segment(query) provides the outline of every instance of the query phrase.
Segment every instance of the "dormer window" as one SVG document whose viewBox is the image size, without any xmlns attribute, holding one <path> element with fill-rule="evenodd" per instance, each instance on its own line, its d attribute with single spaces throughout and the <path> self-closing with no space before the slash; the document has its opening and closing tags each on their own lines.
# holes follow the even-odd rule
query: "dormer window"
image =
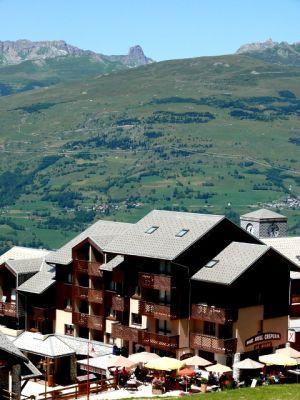
<svg viewBox="0 0 300 400">
<path fill-rule="evenodd" d="M 218 260 L 212 260 L 208 262 L 205 266 L 205 267 L 210 268 L 214 267 L 218 262 Z"/>
<path fill-rule="evenodd" d="M 150 234 L 154 233 L 159 227 L 157 226 L 152 226 L 146 230 L 145 233 Z"/>
<path fill-rule="evenodd" d="M 189 231 L 188 229 L 182 229 L 174 236 L 178 237 L 182 237 L 186 235 Z"/>
</svg>

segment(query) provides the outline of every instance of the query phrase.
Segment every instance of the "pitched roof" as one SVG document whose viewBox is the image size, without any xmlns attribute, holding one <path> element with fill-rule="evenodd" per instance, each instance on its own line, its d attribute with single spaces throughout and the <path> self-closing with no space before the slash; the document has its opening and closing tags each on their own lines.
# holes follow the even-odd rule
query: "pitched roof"
<svg viewBox="0 0 300 400">
<path fill-rule="evenodd" d="M 10 270 L 16 275 L 21 274 L 35 273 L 39 271 L 44 260 L 43 258 L 34 258 L 32 259 L 11 260 L 7 260 L 5 263 Z"/>
<path fill-rule="evenodd" d="M 55 358 L 75 354 L 75 351 L 66 344 L 55 335 L 42 335 L 38 333 L 24 332 L 16 338 L 13 342 L 15 346 L 24 351 L 35 354 L 42 355 L 40 356 Z"/>
<path fill-rule="evenodd" d="M 27 292 L 35 294 L 41 294 L 50 287 L 55 284 L 55 278 L 54 274 L 49 273 L 45 272 L 42 271 L 37 273 L 22 284 L 18 287 L 18 291 Z"/>
<path fill-rule="evenodd" d="M 50 263 L 55 263 L 59 264 L 66 265 L 72 262 L 72 248 L 84 240 L 89 237 L 101 248 L 103 247 L 117 235 L 120 234 L 132 224 L 112 221 L 99 220 L 66 244 L 62 247 L 56 251 L 51 253 L 46 257 L 46 261 Z"/>
<path fill-rule="evenodd" d="M 124 256 L 120 255 L 118 255 L 113 258 L 113 259 L 106 263 L 101 265 L 100 269 L 102 270 L 111 271 L 118 266 L 123 263 L 124 259 Z"/>
<path fill-rule="evenodd" d="M 260 209 L 243 215 L 241 215 L 241 219 L 244 219 L 256 221 L 277 219 L 283 220 L 287 220 L 287 217 L 284 216 L 276 212 L 266 209 Z"/>
<path fill-rule="evenodd" d="M 261 239 L 264 243 L 272 247 L 283 255 L 290 260 L 299 267 L 300 267 L 300 236 L 296 237 L 294 237 L 288 236 L 290 237 L 270 238 L 265 239 L 263 238 Z"/>
<path fill-rule="evenodd" d="M 45 256 L 45 255 L 49 253 L 49 250 L 41 249 L 37 249 L 18 246 L 14 246 L 6 252 L 0 256 L 0 265 L 5 262 L 9 260 L 21 260 L 28 259 L 41 258 Z"/>
<path fill-rule="evenodd" d="M 269 247 L 265 245 L 244 243 L 242 242 L 233 242 L 216 256 L 214 258 L 211 263 L 208 263 L 197 272 L 192 278 L 194 280 L 229 285 L 231 284 L 259 259 L 262 255 L 266 253 Z"/>
<path fill-rule="evenodd" d="M 93 347 L 93 353 L 90 352 L 91 357 L 97 356 L 103 356 L 112 353 L 112 345 L 106 344 L 99 342 L 82 338 L 56 334 L 55 336 L 61 340 L 67 345 L 75 351 L 77 355 L 81 355 L 86 356 L 88 355 L 88 345 L 91 344 L 90 351 Z"/>
<path fill-rule="evenodd" d="M 128 229 L 109 243 L 104 249 L 108 252 L 126 255 L 131 255 L 161 259 L 169 260 L 173 260 L 221 221 L 225 217 L 218 215 L 200 214 L 194 213 L 154 210 L 136 223 L 131 225 Z"/>
<path fill-rule="evenodd" d="M 18 349 L 12 341 L 8 339 L 5 335 L 0 332 L 0 350 L 10 354 L 25 361 L 28 361 L 26 356 Z"/>
</svg>

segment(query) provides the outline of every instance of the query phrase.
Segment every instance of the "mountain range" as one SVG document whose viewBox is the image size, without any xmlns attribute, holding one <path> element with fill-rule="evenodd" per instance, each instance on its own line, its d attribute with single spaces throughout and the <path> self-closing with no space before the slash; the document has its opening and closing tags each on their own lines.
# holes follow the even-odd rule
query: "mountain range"
<svg viewBox="0 0 300 400">
<path fill-rule="evenodd" d="M 292 59 L 288 63 L 269 57 L 269 52 L 279 46 L 270 44 L 263 50 L 245 48 L 237 54 L 148 63 L 133 68 L 126 55 L 98 61 L 94 56 L 69 48 L 70 54 L 29 60 L 26 54 L 22 62 L 0 65 L 0 252 L 13 243 L 34 246 L 57 247 L 94 220 L 101 217 L 132 221 L 154 208 L 216 213 L 224 213 L 237 222 L 237 215 L 267 204 L 278 206 L 289 196 L 295 199 L 293 207 L 286 206 L 283 213 L 289 216 L 290 233 L 300 233 L 299 213 L 300 179 L 299 147 L 300 143 L 300 68 Z M 136 60 L 143 54 L 135 47 L 130 53 Z M 32 49 L 30 57 L 35 57 Z"/>
</svg>

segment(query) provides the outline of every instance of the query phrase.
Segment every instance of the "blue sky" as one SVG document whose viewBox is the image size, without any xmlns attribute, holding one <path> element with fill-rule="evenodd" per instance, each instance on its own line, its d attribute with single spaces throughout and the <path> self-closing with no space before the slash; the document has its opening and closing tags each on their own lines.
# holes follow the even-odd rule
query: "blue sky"
<svg viewBox="0 0 300 400">
<path fill-rule="evenodd" d="M 231 53 L 244 43 L 264 40 L 270 37 L 274 40 L 291 42 L 300 41 L 300 0 L 105 0 L 0 0 L 0 40 L 14 40 L 22 38 L 37 40 L 63 39 L 74 45 L 106 54 L 126 54 L 130 45 L 141 44 L 147 55 L 157 60 L 180 58 Z"/>
</svg>

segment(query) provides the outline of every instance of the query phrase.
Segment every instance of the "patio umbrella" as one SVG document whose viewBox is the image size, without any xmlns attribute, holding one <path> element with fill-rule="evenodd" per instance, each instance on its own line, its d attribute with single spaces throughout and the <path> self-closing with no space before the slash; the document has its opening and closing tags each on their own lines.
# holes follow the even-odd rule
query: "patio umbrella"
<svg viewBox="0 0 300 400">
<path fill-rule="evenodd" d="M 276 353 L 279 354 L 287 356 L 292 358 L 296 358 L 296 359 L 300 358 L 300 352 L 293 348 L 289 346 L 287 346 L 287 347 L 279 349 L 276 350 Z"/>
<path fill-rule="evenodd" d="M 186 376 L 190 377 L 195 375 L 195 371 L 193 369 L 189 368 L 185 367 L 187 368 L 184 368 L 180 370 L 179 370 L 177 374 L 180 376 Z"/>
<path fill-rule="evenodd" d="M 268 365 L 273 365 L 288 366 L 292 366 L 297 365 L 297 361 L 294 359 L 283 354 L 278 353 L 274 353 L 272 354 L 264 355 L 259 357 L 259 361 L 260 361 Z"/>
<path fill-rule="evenodd" d="M 144 364 L 152 360 L 161 358 L 158 354 L 154 353 L 146 352 L 139 352 L 141 353 L 136 353 L 129 356 L 128 358 L 133 362 L 138 363 L 142 363 Z"/>
<path fill-rule="evenodd" d="M 217 363 L 217 364 L 206 367 L 206 370 L 210 372 L 213 372 L 221 374 L 224 373 L 232 371 L 232 369 L 231 368 L 221 364 Z"/>
<path fill-rule="evenodd" d="M 176 359 L 168 357 L 163 357 L 161 358 L 149 361 L 145 366 L 146 368 L 155 370 L 168 371 L 176 370 L 181 368 L 185 365 L 185 361 L 180 361 Z"/>
<path fill-rule="evenodd" d="M 259 369 L 264 367 L 264 364 L 260 363 L 249 358 L 246 358 L 245 360 L 238 362 L 237 362 L 233 365 L 235 368 L 242 369 Z"/>
<path fill-rule="evenodd" d="M 109 362 L 108 368 L 117 367 L 123 368 L 124 366 L 126 369 L 130 369 L 134 367 L 137 363 L 132 361 L 127 358 L 120 355 L 121 356 L 117 356 Z"/>
<path fill-rule="evenodd" d="M 193 356 L 184 360 L 185 364 L 189 366 L 199 366 L 204 367 L 212 364 L 211 362 L 203 358 L 196 355 L 194 356 Z"/>
</svg>

